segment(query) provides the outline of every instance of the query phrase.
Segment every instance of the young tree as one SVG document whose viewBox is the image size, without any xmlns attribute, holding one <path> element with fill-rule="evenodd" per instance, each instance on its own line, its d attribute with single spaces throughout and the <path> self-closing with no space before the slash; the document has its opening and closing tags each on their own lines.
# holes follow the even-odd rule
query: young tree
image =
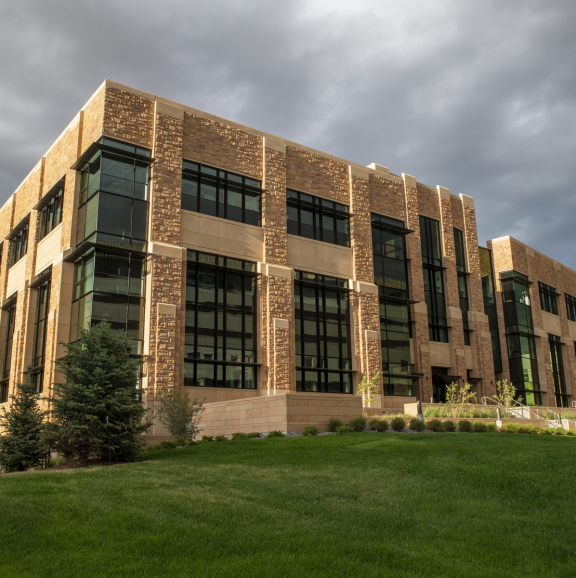
<svg viewBox="0 0 576 578">
<path fill-rule="evenodd" d="M 515 404 L 516 389 L 513 384 L 506 379 L 502 381 L 497 381 L 496 384 L 497 394 L 493 396 L 495 400 L 506 408 L 512 408 Z M 518 398 L 518 402 L 522 403 L 523 398 Z"/>
<path fill-rule="evenodd" d="M 16 394 L 10 396 L 11 403 L 9 409 L 3 407 L 0 419 L 0 425 L 5 430 L 0 439 L 0 465 L 6 472 L 25 471 L 30 468 L 40 465 L 41 461 L 46 456 L 46 448 L 42 438 L 44 424 L 45 412 L 40 408 L 34 386 L 28 375 L 24 382 L 16 385 Z"/>
<path fill-rule="evenodd" d="M 370 404 L 374 402 L 373 394 L 380 392 L 380 377 L 383 372 L 379 371 L 372 378 L 368 378 L 365 374 L 357 387 L 357 395 L 361 395 L 362 397 L 363 406 L 366 407 L 366 406 L 370 407 Z"/>
<path fill-rule="evenodd" d="M 446 401 L 451 407 L 452 417 L 460 417 L 465 407 L 471 403 L 476 396 L 475 392 L 471 391 L 472 385 L 468 383 L 464 383 L 461 387 L 458 383 L 454 382 L 446 386 Z"/>
<path fill-rule="evenodd" d="M 172 437 L 187 440 L 192 440 L 197 434 L 199 430 L 198 426 L 203 410 L 204 412 L 203 402 L 195 398 L 192 401 L 187 394 L 182 392 L 169 390 L 162 393 L 156 406 L 156 414 L 158 419 L 166 428 Z"/>
<path fill-rule="evenodd" d="M 65 456 L 85 463 L 90 459 L 110 459 L 116 461 L 133 461 L 138 458 L 143 445 L 142 435 L 153 424 L 147 420 L 147 411 L 141 403 L 137 374 L 141 361 L 131 357 L 128 338 L 124 332 L 112 330 L 108 322 L 104 321 L 85 330 L 79 329 L 79 341 L 64 345 L 67 350 L 66 356 L 55 362 L 66 381 L 54 384 L 54 395 L 50 398 L 52 422 L 47 426 L 48 436 L 51 446 Z"/>
</svg>

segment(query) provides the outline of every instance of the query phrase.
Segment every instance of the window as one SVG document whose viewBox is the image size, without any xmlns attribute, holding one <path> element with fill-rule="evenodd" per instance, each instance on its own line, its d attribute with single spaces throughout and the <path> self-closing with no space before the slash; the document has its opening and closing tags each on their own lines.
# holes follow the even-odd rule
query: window
<svg viewBox="0 0 576 578">
<path fill-rule="evenodd" d="M 448 343 L 448 332 L 443 275 L 441 242 L 440 235 L 440 225 L 439 221 L 420 215 L 420 224 L 423 270 L 425 297 L 428 310 L 429 334 L 429 340 Z"/>
<path fill-rule="evenodd" d="M 382 370 L 384 374 L 384 391 L 386 395 L 413 396 L 412 385 L 410 349 L 410 322 L 408 305 L 381 299 L 379 303 L 382 358 Z"/>
<path fill-rule="evenodd" d="M 139 255 L 115 253 L 99 250 L 93 250 L 75 262 L 73 292 L 71 341 L 78 340 L 78 327 L 85 329 L 92 324 L 97 324 L 106 316 L 113 329 L 126 331 L 132 345 L 132 353 L 142 354 L 144 310 L 144 258 Z"/>
<path fill-rule="evenodd" d="M 185 341 L 184 352 L 184 386 L 256 389 L 256 266 L 253 262 L 188 250 L 187 256 Z"/>
<path fill-rule="evenodd" d="M 59 189 L 58 191 L 40 211 L 39 241 L 47 235 L 57 226 L 62 222 L 62 217 L 63 189 Z"/>
<path fill-rule="evenodd" d="M 557 293 L 555 288 L 542 282 L 538 282 L 539 286 L 541 306 L 542 310 L 553 314 L 558 316 L 558 298 L 559 294 Z"/>
<path fill-rule="evenodd" d="M 287 189 L 287 232 L 290 234 L 347 247 L 350 247 L 350 216 L 348 206 L 318 197 Z"/>
<path fill-rule="evenodd" d="M 562 347 L 561 337 L 550 334 L 548 335 L 550 348 L 550 360 L 555 392 L 556 406 L 559 407 L 569 407 L 564 370 L 562 351 Z"/>
<path fill-rule="evenodd" d="M 516 271 L 511 270 L 500 272 L 504 310 L 504 319 L 507 338 L 511 380 L 516 389 L 518 397 L 523 397 L 525 405 L 541 405 L 541 395 L 532 318 L 529 291 L 530 282 L 527 276 Z"/>
<path fill-rule="evenodd" d="M 193 162 L 183 161 L 181 209 L 197 212 L 243 223 L 259 226 L 261 218 L 261 182 L 238 174 Z"/>
<path fill-rule="evenodd" d="M 352 393 L 351 370 L 351 339 L 348 280 L 295 270 L 294 290 L 295 294 L 296 374 L 296 385 L 298 391 L 337 393 Z"/>
<path fill-rule="evenodd" d="M 469 296 L 467 282 L 467 274 L 465 252 L 465 240 L 463 231 L 456 228 L 453 228 L 454 238 L 457 276 L 459 297 L 459 302 L 463 320 L 464 340 L 465 345 L 471 346 L 471 330 L 469 329 L 468 312 L 470 310 L 469 301 Z"/>
<path fill-rule="evenodd" d="M 568 294 L 565 294 L 567 314 L 568 319 L 572 321 L 576 322 L 576 297 Z"/>
<path fill-rule="evenodd" d="M 22 226 L 10 240 L 9 257 L 9 262 L 8 266 L 11 267 L 23 257 L 27 254 L 28 236 L 29 226 L 27 222 L 26 224 Z"/>
<path fill-rule="evenodd" d="M 37 290 L 37 294 L 36 311 L 34 329 L 34 337 L 32 363 L 31 379 L 35 386 L 36 393 L 41 393 L 43 390 L 43 380 L 45 359 L 46 337 L 47 326 L 50 296 L 50 279 L 39 286 Z"/>
<path fill-rule="evenodd" d="M 3 356 L 2 371 L 0 383 L 0 403 L 4 403 L 8 401 L 8 382 L 11 369 L 12 351 L 14 331 L 15 329 L 16 303 L 15 301 L 8 308 L 3 311 L 3 315 L 6 319 L 5 329 L 6 327 Z"/>
<path fill-rule="evenodd" d="M 80 204 L 78 220 L 77 243 L 92 242 L 123 248 L 143 250 L 147 236 L 147 227 L 149 167 L 149 161 L 133 158 L 122 152 L 127 148 L 133 148 L 142 151 L 146 150 L 121 143 L 117 143 L 119 155 L 112 151 L 110 143 L 116 142 L 108 139 L 103 140 L 108 146 L 94 155 L 81 171 Z"/>
<path fill-rule="evenodd" d="M 489 326 L 491 337 L 494 366 L 495 372 L 503 372 L 499 332 L 497 309 L 496 310 L 494 275 L 492 266 L 491 251 L 488 249 L 479 247 L 479 253 L 482 285 L 484 306 L 485 313 L 488 317 Z"/>
</svg>

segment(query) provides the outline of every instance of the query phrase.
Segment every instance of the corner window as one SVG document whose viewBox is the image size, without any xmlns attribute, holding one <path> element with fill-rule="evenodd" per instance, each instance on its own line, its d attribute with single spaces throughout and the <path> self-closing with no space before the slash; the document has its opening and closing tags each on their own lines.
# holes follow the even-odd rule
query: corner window
<svg viewBox="0 0 576 578">
<path fill-rule="evenodd" d="M 184 356 L 184 386 L 256 389 L 256 320 L 256 266 L 253 262 L 189 250 L 187 256 L 185 337 Z"/>
<path fill-rule="evenodd" d="M 346 247 L 350 247 L 350 215 L 348 206 L 315 196 L 292 190 L 287 190 L 287 232 L 290 234 L 321 241 Z"/>
<path fill-rule="evenodd" d="M 348 280 L 324 275 L 299 271 L 295 271 L 294 289 L 296 350 L 296 391 L 339 393 L 352 393 L 351 368 L 350 292 L 348 288 Z"/>
<path fill-rule="evenodd" d="M 59 189 L 59 190 L 40 211 L 40 217 L 39 234 L 38 239 L 41 240 L 62 222 L 62 217 L 63 189 Z"/>
<path fill-rule="evenodd" d="M 557 293 L 555 288 L 542 282 L 538 282 L 539 287 L 541 306 L 542 310 L 553 314 L 558 316 L 558 298 L 559 294 Z"/>
<path fill-rule="evenodd" d="M 29 225 L 25 223 L 10 240 L 8 267 L 12 267 L 17 262 L 27 254 Z"/>
<path fill-rule="evenodd" d="M 259 226 L 261 219 L 261 182 L 244 176 L 227 171 L 188 161 L 183 161 L 182 174 L 182 186 L 181 209 L 197 212 L 251 225 Z"/>
</svg>

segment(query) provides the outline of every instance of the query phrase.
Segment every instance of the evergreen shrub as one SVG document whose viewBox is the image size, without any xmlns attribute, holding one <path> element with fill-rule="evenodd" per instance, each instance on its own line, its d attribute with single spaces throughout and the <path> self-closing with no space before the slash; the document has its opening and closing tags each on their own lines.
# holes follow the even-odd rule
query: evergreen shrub
<svg viewBox="0 0 576 578">
<path fill-rule="evenodd" d="M 354 432 L 361 432 L 365 430 L 366 429 L 367 421 L 365 417 L 361 416 L 359 416 L 349 421 L 348 426 L 352 428 Z"/>
<path fill-rule="evenodd" d="M 406 423 L 404 419 L 399 417 L 397 417 L 392 420 L 391 425 L 392 429 L 397 432 L 403 432 L 406 427 Z"/>
<path fill-rule="evenodd" d="M 320 430 L 315 426 L 307 426 L 303 429 L 302 434 L 304 436 L 314 436 L 319 434 Z"/>
<path fill-rule="evenodd" d="M 424 421 L 415 418 L 411 420 L 409 425 L 410 429 L 419 432 L 423 432 L 426 428 Z"/>
<path fill-rule="evenodd" d="M 473 428 L 472 423 L 466 420 L 460 420 L 458 423 L 457 428 L 459 432 L 468 433 L 472 432 Z"/>
<path fill-rule="evenodd" d="M 336 432 L 336 430 L 339 426 L 343 425 L 343 423 L 340 419 L 334 418 L 330 418 L 328 424 L 328 431 L 332 432 Z"/>
</svg>

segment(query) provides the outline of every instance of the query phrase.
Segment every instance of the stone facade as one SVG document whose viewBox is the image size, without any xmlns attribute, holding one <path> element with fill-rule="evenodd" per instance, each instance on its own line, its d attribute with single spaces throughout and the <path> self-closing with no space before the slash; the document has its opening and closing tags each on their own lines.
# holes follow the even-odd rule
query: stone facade
<svg viewBox="0 0 576 578">
<path fill-rule="evenodd" d="M 432 366 L 444 366 L 449 374 L 476 379 L 478 395 L 493 395 L 496 379 L 506 378 L 507 362 L 501 305 L 499 311 L 504 372 L 495 376 L 488 323 L 484 308 L 473 200 L 464 195 L 456 196 L 444 187 L 427 187 L 408 174 L 397 176 L 381 165 L 362 166 L 110 81 L 105 82 L 0 210 L 0 238 L 4 240 L 0 272 L 0 299 L 5 306 L 16 295 L 17 311 L 9 389 L 19 380 L 32 354 L 36 290 L 28 288 L 38 274 L 51 266 L 51 293 L 46 338 L 45 385 L 54 382 L 53 360 L 64 352 L 58 342 L 69 339 L 79 197 L 78 160 L 101 135 L 149 149 L 152 158 L 146 260 L 143 385 L 147 388 L 146 401 L 151 407 L 159 392 L 168 388 L 186 389 L 191 395 L 206 398 L 211 419 L 229 410 L 241 416 L 248 399 L 263 417 L 271 403 L 281 418 L 246 422 L 227 421 L 222 427 L 239 430 L 293 428 L 294 424 L 316 424 L 343 408 L 342 415 L 357 415 L 362 410 L 356 395 L 296 392 L 294 300 L 294 268 L 350 279 L 353 338 L 353 382 L 355 387 L 363 375 L 372 376 L 382 368 L 378 289 L 375 284 L 370 214 L 375 213 L 404 221 L 407 229 L 412 332 L 411 345 L 415 396 L 393 399 L 378 393 L 375 407 L 385 409 L 432 396 Z M 257 390 L 184 387 L 183 349 L 184 344 L 186 249 L 194 249 L 257 262 L 258 359 Z M 260 228 L 180 209 L 183 159 L 231 171 L 262 182 L 262 222 Z M 286 188 L 331 200 L 351 207 L 350 249 L 287 234 Z M 440 221 L 449 330 L 449 344 L 430 342 L 425 301 L 419 221 L 420 214 Z M 576 294 L 576 273 L 510 238 L 492 241 L 495 271 L 514 268 L 570 294 Z M 465 231 L 471 346 L 465 345 L 458 292 L 453 227 Z M 63 220 L 47 240 L 38 240 L 38 204 L 62 178 L 64 182 Z M 29 219 L 29 241 L 27 255 L 9 269 L 7 262 L 11 236 L 25 219 Z M 557 331 L 565 341 L 576 340 L 576 323 L 568 321 L 562 308 Z M 576 363 L 573 347 L 564 346 L 569 388 L 576 384 Z M 537 294 L 532 295 L 535 325 L 543 330 L 556 325 L 540 312 Z M 0 364 L 5 350 L 5 308 L 0 315 Z M 543 359 L 541 374 L 551 400 L 550 370 Z M 299 406 L 316 408 L 300 414 L 288 408 Z M 156 427 L 150 434 L 160 438 L 165 432 Z"/>
</svg>

